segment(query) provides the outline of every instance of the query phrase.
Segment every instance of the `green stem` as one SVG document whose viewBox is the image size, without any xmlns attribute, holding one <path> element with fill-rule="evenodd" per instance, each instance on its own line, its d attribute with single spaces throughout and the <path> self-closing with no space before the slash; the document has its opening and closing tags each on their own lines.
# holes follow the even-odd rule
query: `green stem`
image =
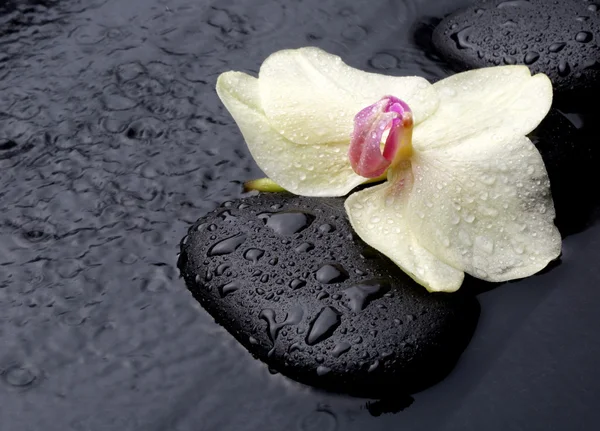
<svg viewBox="0 0 600 431">
<path fill-rule="evenodd" d="M 244 183 L 244 191 L 248 192 L 248 191 L 271 192 L 286 192 L 287 190 L 282 187 L 269 178 L 261 178 L 259 179 L 251 180 Z M 368 184 L 375 183 L 387 180 L 387 172 L 378 177 L 368 179 L 362 184 Z"/>
<path fill-rule="evenodd" d="M 284 192 L 287 190 L 280 186 L 272 180 L 268 178 L 261 178 L 259 179 L 252 180 L 244 183 L 244 187 L 245 191 L 250 191 L 254 190 L 262 192 Z"/>
</svg>

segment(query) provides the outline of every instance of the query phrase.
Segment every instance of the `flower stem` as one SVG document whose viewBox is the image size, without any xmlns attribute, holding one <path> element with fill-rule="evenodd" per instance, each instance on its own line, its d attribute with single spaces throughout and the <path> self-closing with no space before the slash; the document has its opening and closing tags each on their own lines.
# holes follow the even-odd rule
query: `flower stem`
<svg viewBox="0 0 600 431">
<path fill-rule="evenodd" d="M 280 186 L 272 180 L 268 178 L 261 178 L 259 179 L 251 180 L 244 183 L 244 189 L 246 192 L 255 190 L 261 192 L 283 192 L 288 191 Z"/>
<path fill-rule="evenodd" d="M 251 180 L 244 183 L 244 191 L 247 192 L 251 191 L 268 192 L 286 192 L 287 190 L 282 187 L 269 178 L 261 178 L 259 179 Z M 368 179 L 362 184 L 370 184 L 379 182 L 387 180 L 387 171 L 385 173 L 377 177 Z"/>
</svg>

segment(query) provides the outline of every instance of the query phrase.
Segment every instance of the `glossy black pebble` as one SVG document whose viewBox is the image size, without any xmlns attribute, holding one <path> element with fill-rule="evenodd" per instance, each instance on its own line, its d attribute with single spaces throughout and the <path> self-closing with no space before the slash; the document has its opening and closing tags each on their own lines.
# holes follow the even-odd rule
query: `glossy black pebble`
<svg viewBox="0 0 600 431">
<path fill-rule="evenodd" d="M 451 370 L 470 339 L 479 317 L 479 305 L 476 299 L 465 294 L 430 294 L 415 283 L 386 258 L 355 237 L 345 216 L 342 199 L 300 197 L 289 194 L 263 194 L 232 202 L 228 202 L 197 222 L 182 241 L 179 267 L 189 289 L 206 310 L 255 356 L 268 364 L 270 368 L 300 382 L 332 391 L 377 398 L 391 394 L 412 393 L 436 383 Z"/>
<path fill-rule="evenodd" d="M 586 0 L 562 0 L 558 1 L 538 0 L 482 0 L 467 8 L 458 11 L 443 19 L 433 33 L 433 43 L 439 54 L 458 70 L 464 70 L 506 64 L 526 64 L 533 73 L 543 72 L 550 76 L 558 94 L 600 88 L 600 11 L 598 5 Z"/>
</svg>

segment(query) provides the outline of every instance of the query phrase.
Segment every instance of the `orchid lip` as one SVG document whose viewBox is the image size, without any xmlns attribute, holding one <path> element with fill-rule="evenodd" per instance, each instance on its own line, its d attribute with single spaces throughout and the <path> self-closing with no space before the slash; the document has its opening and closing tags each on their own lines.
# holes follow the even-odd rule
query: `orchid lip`
<svg viewBox="0 0 600 431">
<path fill-rule="evenodd" d="M 354 171 L 359 175 L 366 178 L 374 178 L 380 176 L 398 160 L 399 154 L 410 154 L 410 131 L 412 131 L 413 121 L 412 112 L 407 104 L 399 98 L 387 95 L 374 104 L 363 109 L 354 117 L 354 129 L 348 153 L 349 160 Z M 382 153 L 381 149 L 381 142 L 383 134 L 389 130 Z M 406 147 L 402 153 L 400 147 Z"/>
</svg>

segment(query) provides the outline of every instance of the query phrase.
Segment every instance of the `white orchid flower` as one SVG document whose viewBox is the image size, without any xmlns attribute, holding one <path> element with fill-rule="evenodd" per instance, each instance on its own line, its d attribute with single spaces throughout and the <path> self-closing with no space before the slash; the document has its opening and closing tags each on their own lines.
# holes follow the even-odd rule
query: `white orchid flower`
<svg viewBox="0 0 600 431">
<path fill-rule="evenodd" d="M 462 283 L 465 272 L 481 279 L 497 282 L 529 276 L 541 270 L 561 253 L 561 237 L 553 222 L 555 214 L 547 173 L 540 154 L 527 136 L 548 113 L 552 100 L 552 86 L 546 75 L 532 76 L 526 66 L 505 66 L 480 69 L 457 74 L 432 85 L 421 77 L 393 77 L 369 73 L 349 67 L 339 58 L 316 48 L 277 51 L 264 61 L 257 78 L 238 72 L 224 72 L 217 81 L 217 93 L 239 127 L 256 162 L 268 177 L 292 193 L 309 196 L 343 196 L 362 183 L 386 173 L 388 181 L 350 195 L 344 203 L 352 226 L 364 241 L 390 258 L 417 282 L 431 291 L 456 291 Z"/>
</svg>

